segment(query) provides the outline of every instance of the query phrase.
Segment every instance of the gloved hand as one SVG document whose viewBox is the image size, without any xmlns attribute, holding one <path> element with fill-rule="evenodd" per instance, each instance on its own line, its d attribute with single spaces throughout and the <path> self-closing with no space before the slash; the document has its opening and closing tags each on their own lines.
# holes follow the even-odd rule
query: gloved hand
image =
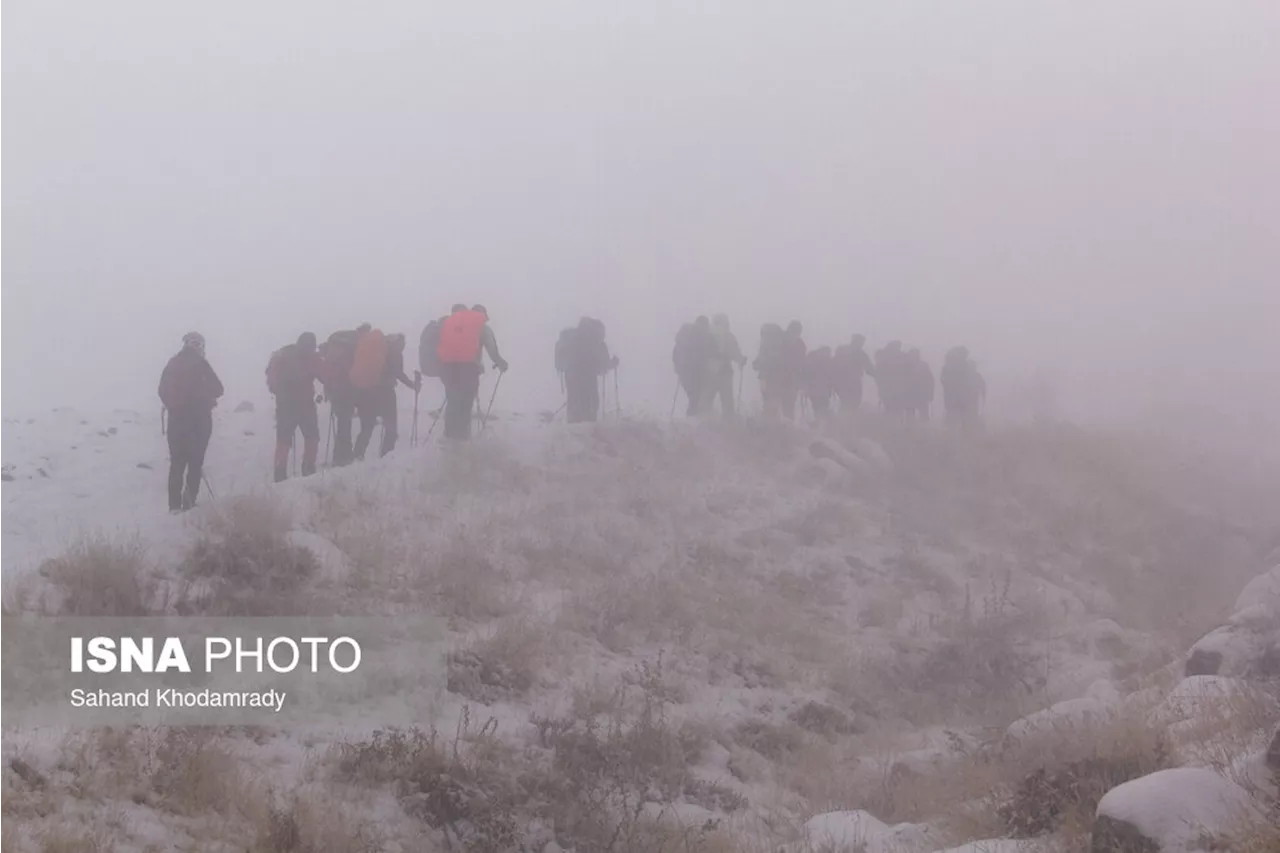
<svg viewBox="0 0 1280 853">
<path fill-rule="evenodd" d="M 495 368 L 501 373 L 505 373 L 508 369 L 509 365 L 505 360 L 499 360 L 494 363 Z"/>
<path fill-rule="evenodd" d="M 325 398 L 323 394 L 317 394 L 314 402 L 318 405 L 324 402 Z"/>
</svg>

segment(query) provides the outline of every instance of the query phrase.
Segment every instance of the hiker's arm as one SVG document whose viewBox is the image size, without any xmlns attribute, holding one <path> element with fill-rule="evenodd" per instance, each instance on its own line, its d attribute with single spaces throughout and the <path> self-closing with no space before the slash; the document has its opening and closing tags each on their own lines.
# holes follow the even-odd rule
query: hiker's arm
<svg viewBox="0 0 1280 853">
<path fill-rule="evenodd" d="M 225 391 L 224 387 L 216 373 L 207 360 L 205 363 L 207 370 L 208 381 L 210 394 L 215 401 L 223 395 Z"/>
<path fill-rule="evenodd" d="M 485 325 L 482 330 L 481 340 L 484 351 L 487 352 L 494 365 L 499 367 L 505 370 L 506 363 L 499 353 L 495 335 L 489 326 Z"/>
</svg>

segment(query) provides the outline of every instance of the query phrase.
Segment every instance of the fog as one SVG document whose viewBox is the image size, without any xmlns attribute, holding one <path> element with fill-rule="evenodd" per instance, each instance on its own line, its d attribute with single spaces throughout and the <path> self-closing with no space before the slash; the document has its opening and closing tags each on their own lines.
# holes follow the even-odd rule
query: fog
<svg viewBox="0 0 1280 853">
<path fill-rule="evenodd" d="M 728 311 L 745 350 L 754 355 L 760 323 L 802 319 L 810 346 L 864 332 L 874 348 L 895 337 L 920 347 L 936 368 L 946 347 L 967 343 L 988 376 L 994 398 L 1040 368 L 1059 375 L 1067 411 L 1078 418 L 1228 418 L 1248 429 L 1280 424 L 1277 382 L 1280 248 L 1279 4 L 1259 2 L 1079 4 L 729 3 L 102 3 L 12 0 L 3 17 L 3 377 L 6 414 L 52 407 L 155 407 L 158 374 L 186 331 L 199 330 L 228 389 L 224 404 L 267 397 L 262 373 L 270 352 L 309 328 L 321 335 L 365 321 L 407 335 L 412 363 L 421 327 L 456 301 L 485 302 L 510 370 L 498 406 L 554 409 L 561 400 L 551 356 L 557 332 L 586 313 L 603 319 L 619 356 L 622 405 L 666 410 L 674 384 L 669 357 L 675 329 L 696 314 Z"/>
</svg>

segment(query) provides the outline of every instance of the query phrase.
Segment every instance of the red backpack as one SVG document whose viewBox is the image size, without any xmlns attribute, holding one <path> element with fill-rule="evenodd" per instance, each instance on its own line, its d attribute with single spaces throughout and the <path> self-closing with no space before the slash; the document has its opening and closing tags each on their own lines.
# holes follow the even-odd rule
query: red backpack
<svg viewBox="0 0 1280 853">
<path fill-rule="evenodd" d="M 439 343 L 437 347 L 437 358 L 441 364 L 471 363 L 476 361 L 480 355 L 481 343 L 483 329 L 488 319 L 484 313 L 469 310 L 456 312 L 448 317 L 441 326 Z"/>
</svg>

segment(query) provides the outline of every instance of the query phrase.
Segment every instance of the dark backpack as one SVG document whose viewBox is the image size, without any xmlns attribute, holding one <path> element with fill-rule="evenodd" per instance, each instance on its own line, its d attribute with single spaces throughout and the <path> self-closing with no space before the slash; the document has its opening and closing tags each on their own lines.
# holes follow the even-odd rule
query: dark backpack
<svg viewBox="0 0 1280 853">
<path fill-rule="evenodd" d="M 355 353 L 359 335 L 355 330 L 344 330 L 332 333 L 321 348 L 321 354 L 325 361 L 331 366 L 333 375 L 347 378 L 354 363 Z"/>
<path fill-rule="evenodd" d="M 557 373 L 564 373 L 567 369 L 576 331 L 576 328 L 568 328 L 561 331 L 555 346 L 555 366 Z"/>
<path fill-rule="evenodd" d="M 438 378 L 440 374 L 440 363 L 437 353 L 440 340 L 441 320 L 434 320 L 429 322 L 421 333 L 418 352 L 419 368 L 422 375 L 432 378 Z"/>
</svg>

